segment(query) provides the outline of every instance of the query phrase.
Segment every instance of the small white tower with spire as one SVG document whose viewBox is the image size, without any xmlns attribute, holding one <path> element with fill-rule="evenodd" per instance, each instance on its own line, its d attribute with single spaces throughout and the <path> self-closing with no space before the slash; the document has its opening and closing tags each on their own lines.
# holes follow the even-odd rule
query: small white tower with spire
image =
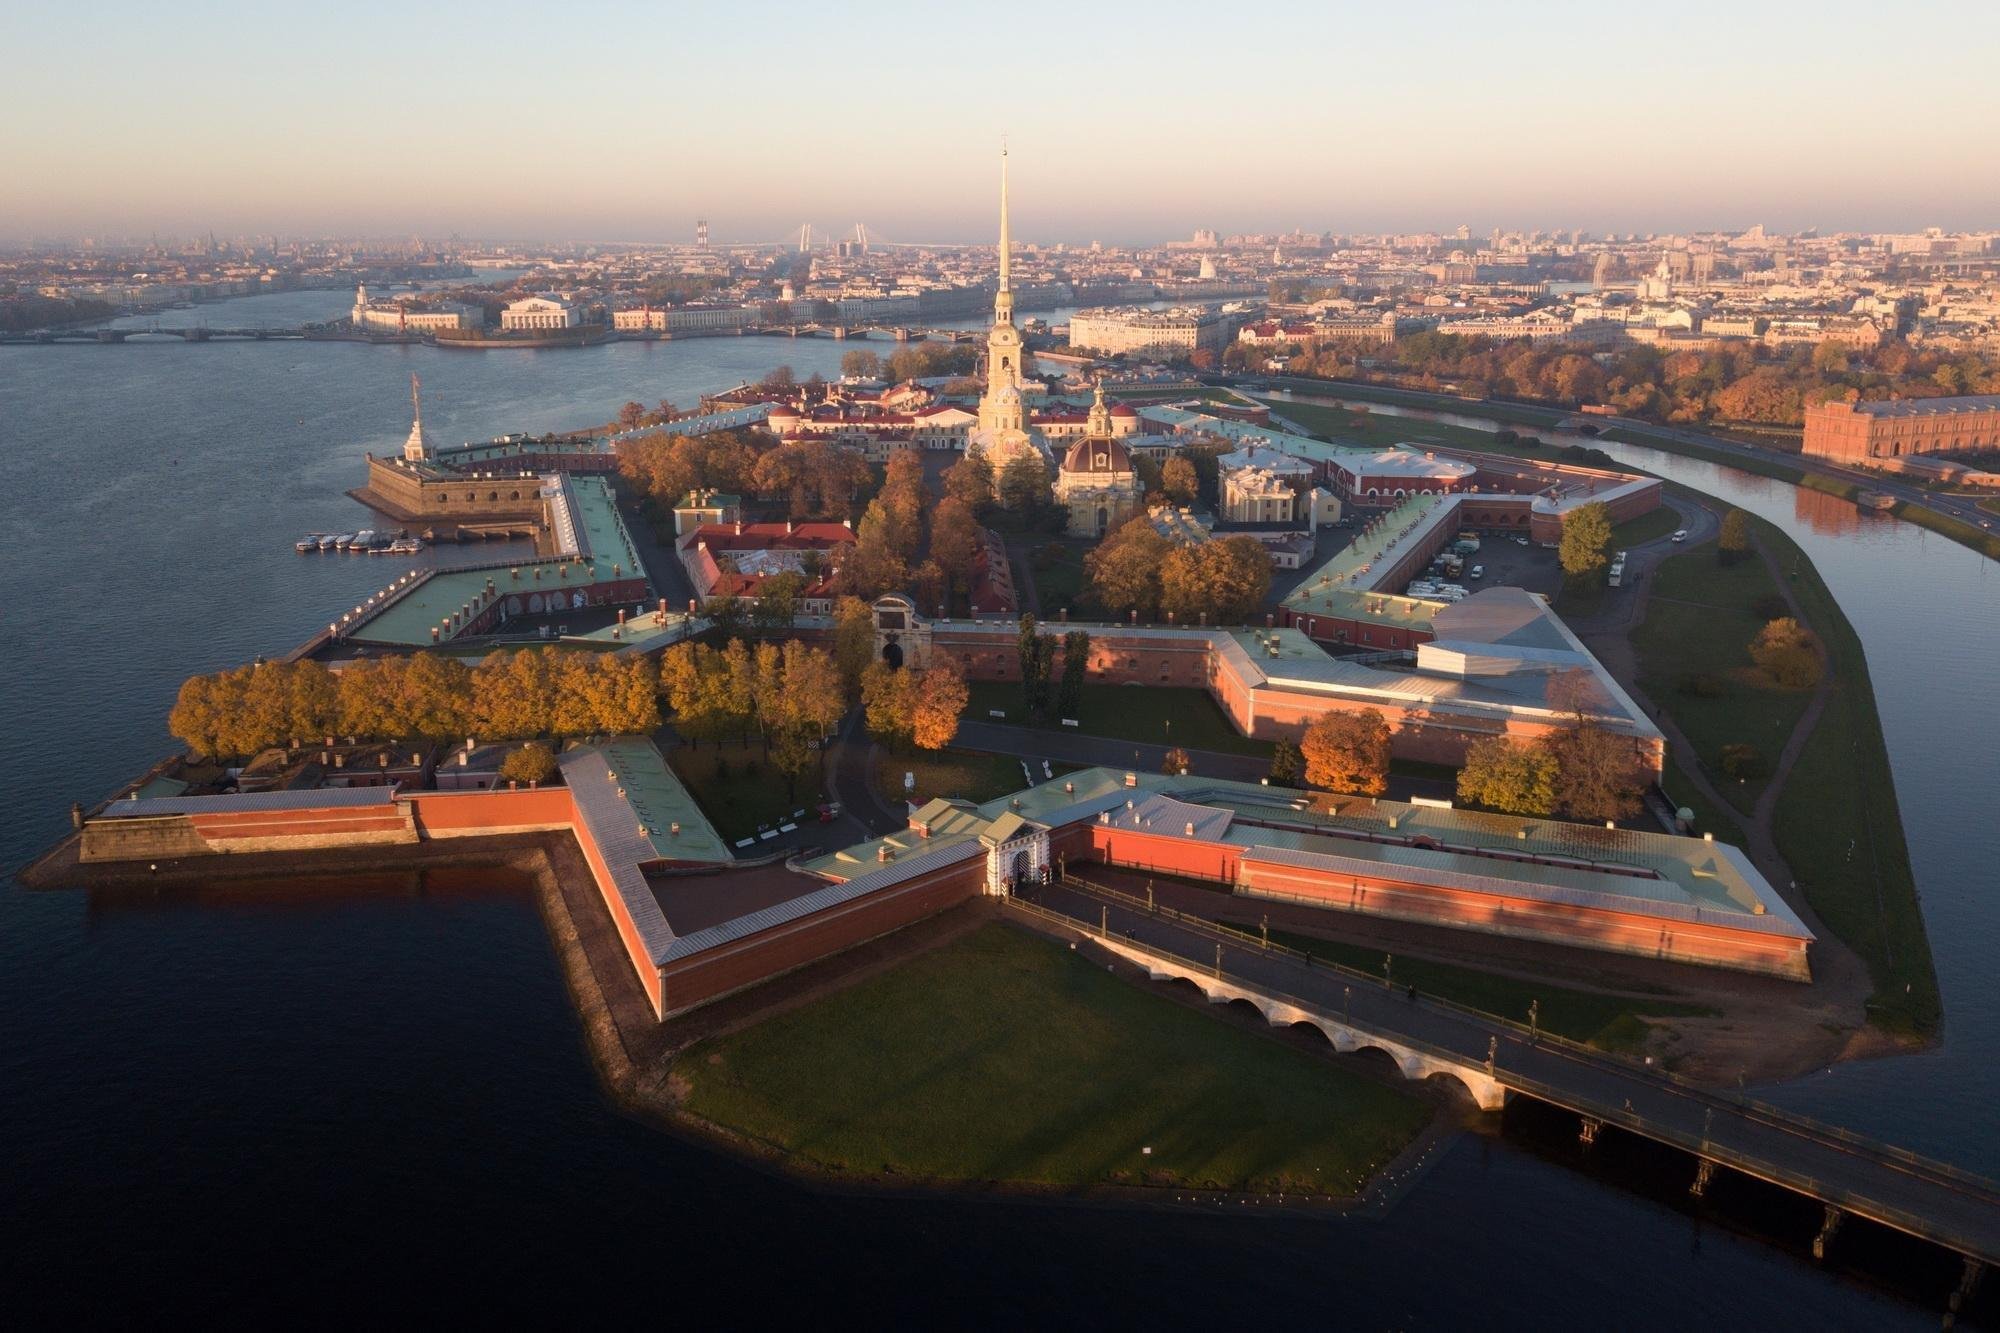
<svg viewBox="0 0 2000 1333">
<path fill-rule="evenodd" d="M 427 461 L 430 456 L 430 445 L 422 423 L 420 393 L 420 380 L 414 372 L 411 376 L 411 393 L 413 413 L 413 425 L 405 443 L 403 454 L 405 459 L 414 462 Z"/>
</svg>

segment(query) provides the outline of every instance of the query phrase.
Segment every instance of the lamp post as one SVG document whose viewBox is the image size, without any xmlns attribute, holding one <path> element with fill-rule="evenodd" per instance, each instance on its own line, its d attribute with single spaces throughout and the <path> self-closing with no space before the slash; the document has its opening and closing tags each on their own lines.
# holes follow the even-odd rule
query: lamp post
<svg viewBox="0 0 2000 1333">
<path fill-rule="evenodd" d="M 1392 971 L 1393 955 L 1385 954 L 1383 962 L 1383 973 L 1385 981 L 1385 986 L 1393 986 Z"/>
<path fill-rule="evenodd" d="M 1351 1021 L 1351 1003 L 1352 989 L 1351 985 L 1344 985 L 1343 990 L 1343 1022 Z"/>
<path fill-rule="evenodd" d="M 1538 1039 L 1538 1020 L 1539 1004 L 1538 1000 L 1531 1000 L 1529 1008 L 1529 1016 L 1531 1032 L 1531 1039 Z"/>
</svg>

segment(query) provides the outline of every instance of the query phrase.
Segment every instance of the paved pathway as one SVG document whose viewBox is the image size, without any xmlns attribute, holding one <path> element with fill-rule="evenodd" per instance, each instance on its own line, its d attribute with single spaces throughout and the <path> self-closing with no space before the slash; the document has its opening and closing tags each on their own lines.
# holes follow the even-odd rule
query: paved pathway
<svg viewBox="0 0 2000 1333">
<path fill-rule="evenodd" d="M 1122 941 L 1188 961 L 1198 970 L 1383 1036 L 1497 1079 L 1510 1088 L 1798 1191 L 1844 1209 L 1929 1238 L 1989 1264 L 2000 1260 L 2000 1187 L 1945 1166 L 1743 1099 L 1706 1091 L 1655 1070 L 1560 1042 L 1387 987 L 1376 978 L 1302 960 L 1194 919 L 1166 916 L 1074 883 L 1061 883 L 1036 891 L 1030 902 L 1086 937 L 1103 928 Z M 1012 902 L 1010 910 L 1036 924 L 1041 920 Z"/>
</svg>

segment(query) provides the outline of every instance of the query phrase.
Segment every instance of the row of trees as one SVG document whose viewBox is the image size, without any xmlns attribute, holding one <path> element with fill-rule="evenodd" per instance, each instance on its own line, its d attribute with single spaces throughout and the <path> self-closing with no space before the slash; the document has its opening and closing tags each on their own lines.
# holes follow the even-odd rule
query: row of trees
<svg viewBox="0 0 2000 1333">
<path fill-rule="evenodd" d="M 842 566 L 840 582 L 845 593 L 870 599 L 890 591 L 910 590 L 924 608 L 933 608 L 970 589 L 973 567 L 981 539 L 981 528 L 972 505 L 953 493 L 934 503 L 926 487 L 921 455 L 903 450 L 890 457 L 882 489 L 870 503 L 856 529 L 856 542 Z"/>
<path fill-rule="evenodd" d="M 378 740 L 418 737 L 441 741 L 474 734 L 496 740 L 651 732 L 661 724 L 654 671 L 644 659 L 540 648 L 494 653 L 472 668 L 459 659 L 428 652 L 358 661 L 336 674 L 317 662 L 267 662 L 185 680 L 169 716 L 169 731 L 198 755 L 242 758 L 272 746 L 336 735 Z"/>
<path fill-rule="evenodd" d="M 1017 641 L 1017 660 L 1026 715 L 1030 721 L 1049 717 L 1077 719 L 1090 651 L 1090 635 L 1084 630 L 1071 630 L 1059 636 L 1042 633 L 1032 613 L 1020 617 Z M 1054 669 L 1059 650 L 1063 668 L 1058 678 Z"/>
<path fill-rule="evenodd" d="M 1247 535 L 1189 545 L 1174 544 L 1159 533 L 1148 519 L 1139 516 L 1115 531 L 1085 557 L 1085 570 L 1092 592 L 1109 617 L 1117 618 L 1135 610 L 1143 622 L 1170 616 L 1178 623 L 1193 624 L 1205 616 L 1210 624 L 1243 624 L 1261 604 L 1271 585 L 1272 564 L 1261 543 Z"/>
<path fill-rule="evenodd" d="M 1460 801 L 1508 813 L 1535 816 L 1561 815 L 1589 821 L 1626 819 L 1639 811 L 1645 782 L 1631 739 L 1598 725 L 1589 715 L 1585 702 L 1593 687 L 1580 673 L 1571 673 L 1552 683 L 1551 700 L 1567 715 L 1563 728 L 1530 741 L 1497 736 L 1472 743 L 1458 775 L 1457 791 Z"/>
<path fill-rule="evenodd" d="M 786 503 L 792 518 L 845 519 L 874 477 L 865 460 L 854 451 L 823 440 L 811 439 L 774 443 L 747 432 L 725 431 L 699 436 L 678 435 L 665 431 L 623 441 L 618 456 L 621 476 L 662 508 L 676 504 L 692 490 L 707 489 Z"/>
<path fill-rule="evenodd" d="M 1900 340 L 1862 351 L 1831 342 L 1774 351 L 1750 342 L 1698 352 L 1631 346 L 1602 359 L 1572 347 L 1430 332 L 1398 338 L 1385 356 L 1400 379 L 1426 388 L 1456 385 L 1459 392 L 1572 404 L 1605 401 L 1627 415 L 1669 422 L 1737 421 L 1799 426 L 1805 406 L 1830 399 L 1865 400 L 2000 392 L 2000 359 L 1969 352 L 1920 349 Z M 1361 378 L 1377 373 L 1386 353 L 1377 345 L 1340 340 L 1276 349 L 1292 355 L 1288 372 L 1330 378 Z M 1271 351 L 1229 349 L 1224 361 L 1254 369 Z"/>
<path fill-rule="evenodd" d="M 691 744 L 756 734 L 778 770 L 786 775 L 788 800 L 795 792 L 798 779 L 815 767 L 822 744 L 846 709 L 847 691 L 833 654 L 790 640 L 781 648 L 768 640 L 751 647 L 734 638 L 721 650 L 696 642 L 677 643 L 663 654 L 657 675 L 680 734 Z"/>
<path fill-rule="evenodd" d="M 1583 683 L 1565 680 L 1557 688 L 1570 710 L 1564 728 L 1528 742 L 1499 735 L 1473 742 L 1457 778 L 1459 801 L 1515 814 L 1538 816 L 1562 815 L 1591 821 L 1624 819 L 1638 812 L 1644 780 L 1631 740 L 1595 724 L 1582 709 Z M 1392 730 L 1379 710 L 1327 711 L 1308 725 L 1296 750 L 1282 743 L 1273 754 L 1272 781 L 1289 784 L 1302 774 L 1308 785 L 1343 794 L 1379 795 L 1386 791 L 1390 769 Z"/>
</svg>

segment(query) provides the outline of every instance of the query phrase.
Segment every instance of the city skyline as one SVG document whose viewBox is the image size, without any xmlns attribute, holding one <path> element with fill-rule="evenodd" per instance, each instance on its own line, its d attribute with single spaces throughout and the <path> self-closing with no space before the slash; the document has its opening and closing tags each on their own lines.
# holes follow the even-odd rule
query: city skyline
<svg viewBox="0 0 2000 1333">
<path fill-rule="evenodd" d="M 18 102 L 62 106 L 38 131 L 0 144 L 0 173 L 32 184 L 0 212 L 0 237 L 335 233 L 650 242 L 688 240 L 701 217 L 718 243 L 758 243 L 861 222 L 890 242 L 990 243 L 990 146 L 1009 139 L 1021 196 L 1016 235 L 1033 244 L 1145 244 L 1209 226 L 1221 232 L 1581 229 L 1596 232 L 1970 229 L 2000 224 L 2000 182 L 1962 166 L 1979 158 L 1979 129 L 2000 119 L 2000 91 L 1954 74 L 2000 47 L 2000 20 L 1985 6 L 1929 5 L 1923 22 L 1955 33 L 1951 50 L 1859 40 L 1874 11 L 1837 5 L 1809 35 L 1779 6 L 1688 6 L 1668 24 L 1545 4 L 1495 33 L 1464 5 L 1393 14 L 1276 10 L 1238 27 L 1185 7 L 1020 8 L 1004 42 L 980 18 L 886 5 L 856 17 L 756 6 L 657 14 L 621 5 L 591 9 L 553 32 L 522 7 L 449 8 L 416 16 L 366 4 L 334 33 L 233 4 L 211 5 L 195 25 L 120 5 L 109 23 L 73 12 L 13 13 L 0 23 L 13 50 L 86 52 L 108 77 L 73 86 L 57 61 L 28 62 L 12 83 Z M 1918 113 L 1849 89 L 1952 88 Z M 1296 68 L 1271 67 L 1278 50 L 1322 54 Z"/>
</svg>

